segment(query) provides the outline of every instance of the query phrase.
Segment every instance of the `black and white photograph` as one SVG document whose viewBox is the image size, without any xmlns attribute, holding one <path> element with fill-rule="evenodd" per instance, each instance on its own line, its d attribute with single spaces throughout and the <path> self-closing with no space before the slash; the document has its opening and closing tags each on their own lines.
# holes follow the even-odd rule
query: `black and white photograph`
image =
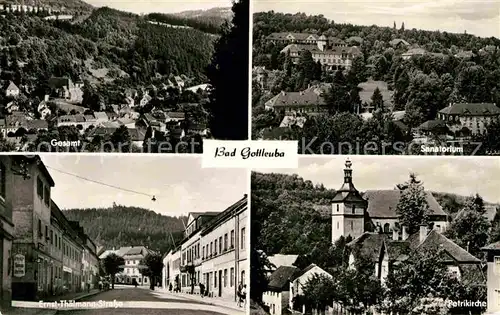
<svg viewBox="0 0 500 315">
<path fill-rule="evenodd" d="M 201 153 L 203 139 L 232 140 L 248 140 L 249 50 L 249 0 L 154 1 L 90 0 L 0 0 L 0 152 L 45 152 Z"/>
<path fill-rule="evenodd" d="M 487 0 L 469 1 L 426 0 L 422 1 L 321 1 L 312 3 L 308 1 L 277 1 L 254 0 L 253 5 L 252 124 L 252 138 L 268 140 L 299 140 L 298 154 L 423 155 L 499 155 L 500 107 L 500 2 Z"/>
<path fill-rule="evenodd" d="M 494 158 L 446 157 L 381 157 L 355 156 L 350 159 L 345 157 L 308 157 L 302 156 L 297 169 L 260 169 L 252 173 L 251 186 L 251 314 L 317 314 L 346 315 L 389 314 L 430 315 L 497 314 L 500 310 L 500 279 L 498 271 L 500 259 L 500 199 L 497 188 L 500 183 L 500 162 Z"/>
<path fill-rule="evenodd" d="M 0 314 L 36 315 L 77 314 L 84 315 L 111 314 L 246 315 L 249 272 L 249 220 L 248 205 L 249 171 L 242 169 L 210 169 L 201 167 L 201 160 L 198 156 L 110 155 L 51 154 L 38 156 L 12 155 L 0 155 L 0 232 L 1 292 Z"/>
</svg>

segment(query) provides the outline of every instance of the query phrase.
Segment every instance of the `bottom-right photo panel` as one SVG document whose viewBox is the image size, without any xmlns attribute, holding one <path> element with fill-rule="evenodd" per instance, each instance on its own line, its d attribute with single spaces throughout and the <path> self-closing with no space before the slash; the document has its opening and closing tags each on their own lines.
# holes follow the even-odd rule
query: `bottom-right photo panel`
<svg viewBox="0 0 500 315">
<path fill-rule="evenodd" d="M 500 314 L 500 162 L 499 158 L 407 157 L 357 156 L 349 158 L 342 156 L 317 157 L 301 157 L 298 169 L 263 169 L 253 171 L 251 179 L 251 243 L 253 248 L 251 258 L 251 314 L 419 314 Z"/>
</svg>

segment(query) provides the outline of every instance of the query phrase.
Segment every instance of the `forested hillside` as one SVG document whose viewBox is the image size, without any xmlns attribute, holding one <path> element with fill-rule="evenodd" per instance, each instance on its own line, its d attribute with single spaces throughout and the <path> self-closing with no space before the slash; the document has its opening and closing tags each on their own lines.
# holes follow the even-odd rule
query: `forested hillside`
<svg viewBox="0 0 500 315">
<path fill-rule="evenodd" d="M 182 240 L 184 227 L 182 220 L 186 221 L 187 217 L 175 217 L 165 216 L 146 209 L 116 205 L 115 207 L 100 209 L 72 209 L 63 211 L 68 219 L 78 221 L 83 227 L 86 233 L 99 245 L 107 249 L 114 247 L 143 245 L 155 250 L 159 250 L 162 254 L 168 252 L 173 246 L 173 240 L 177 243 Z"/>
<path fill-rule="evenodd" d="M 153 25 L 140 16 L 104 7 L 94 10 L 90 16 L 80 23 L 72 23 L 68 21 L 47 21 L 32 15 L 21 16 L 9 15 L 0 21 L 0 68 L 11 70 L 2 72 L 4 78 L 25 84 L 36 79 L 43 82 L 50 76 L 69 76 L 75 80 L 81 77 L 91 76 L 90 70 L 105 69 L 110 72 L 108 76 L 116 78 L 121 77 L 125 86 L 129 80 L 135 84 L 148 83 L 156 73 L 166 76 L 183 74 L 195 78 L 202 83 L 205 79 L 205 70 L 210 62 L 213 51 L 213 37 L 198 30 L 193 29 L 171 28 L 160 25 Z M 15 74 L 19 78 L 11 78 L 10 73 Z"/>
<path fill-rule="evenodd" d="M 212 8 L 214 9 L 206 10 L 186 11 L 174 14 L 164 14 L 156 13 L 150 14 L 146 17 L 152 21 L 173 25 L 184 26 L 190 27 L 212 34 L 219 34 L 220 28 L 226 21 L 230 21 L 233 15 L 231 8 Z"/>
</svg>

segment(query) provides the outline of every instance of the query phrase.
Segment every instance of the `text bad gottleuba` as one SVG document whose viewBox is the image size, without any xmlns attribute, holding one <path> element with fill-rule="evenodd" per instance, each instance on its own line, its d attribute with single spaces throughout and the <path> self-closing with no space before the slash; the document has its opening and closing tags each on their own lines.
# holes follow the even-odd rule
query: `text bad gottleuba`
<svg viewBox="0 0 500 315">
<path fill-rule="evenodd" d="M 282 158 L 285 156 L 285 152 L 280 152 L 277 148 L 273 151 L 267 150 L 262 148 L 256 149 L 249 147 L 243 147 L 240 152 L 241 157 L 245 160 L 251 158 Z M 215 158 L 220 157 L 236 157 L 237 153 L 237 148 L 231 149 L 224 147 L 217 147 L 215 150 Z"/>
</svg>

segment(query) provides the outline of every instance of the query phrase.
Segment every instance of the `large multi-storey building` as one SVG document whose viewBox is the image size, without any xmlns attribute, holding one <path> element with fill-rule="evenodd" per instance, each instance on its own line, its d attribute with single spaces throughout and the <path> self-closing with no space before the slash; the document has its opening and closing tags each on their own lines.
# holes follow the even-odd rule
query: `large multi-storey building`
<svg viewBox="0 0 500 315">
<path fill-rule="evenodd" d="M 14 271 L 12 277 L 12 298 L 18 300 L 36 300 L 42 297 L 56 295 L 68 292 L 81 291 L 82 259 L 82 255 L 86 246 L 85 235 L 77 223 L 69 221 L 51 199 L 51 189 L 55 184 L 47 169 L 38 156 L 32 157 L 18 156 L 12 158 L 16 160 L 17 172 L 23 176 L 14 176 L 12 182 L 13 191 L 12 196 L 12 219 L 14 226 L 14 239 L 12 247 L 12 255 L 14 262 Z M 98 261 L 93 258 L 91 270 L 98 270 Z M 89 247 L 89 251 L 95 250 Z M 95 252 L 91 254 L 95 257 Z"/>
<path fill-rule="evenodd" d="M 140 272 L 147 267 L 141 264 L 141 262 L 148 254 L 153 252 L 145 246 L 125 246 L 118 249 L 107 250 L 98 257 L 102 260 L 107 256 L 112 253 L 124 259 L 125 265 L 121 266 L 123 269 L 123 271 L 115 275 L 115 283 L 132 284 L 134 279 L 139 285 L 149 285 L 149 279 Z"/>
<path fill-rule="evenodd" d="M 186 237 L 176 250 L 169 252 L 164 259 L 164 273 L 166 277 L 163 283 L 165 289 L 171 289 L 169 284 L 183 292 L 188 292 L 200 293 L 199 284 L 203 284 L 205 288 L 205 295 L 219 297 L 230 300 L 236 300 L 238 284 L 246 284 L 248 254 L 247 241 L 247 222 L 248 214 L 247 195 L 222 212 L 218 213 L 190 213 L 186 230 Z M 179 269 L 175 270 L 179 263 Z"/>
<path fill-rule="evenodd" d="M 458 103 L 456 104 L 451 104 L 447 107 L 439 111 L 437 118 L 445 122 L 451 131 L 459 131 L 466 129 L 473 135 L 481 134 L 485 133 L 488 125 L 489 124 L 500 117 L 500 108 L 492 103 Z"/>
<path fill-rule="evenodd" d="M 328 37 L 323 35 L 319 36 L 310 34 L 306 37 L 297 37 L 300 39 L 286 39 L 290 44 L 281 50 L 281 53 L 288 54 L 294 63 L 298 62 L 303 51 L 310 51 L 315 62 L 320 62 L 325 70 L 337 70 L 350 69 L 354 58 L 363 54 L 357 46 L 348 47 L 345 42 L 333 37 Z M 295 38 L 298 36 L 291 36 Z"/>
</svg>

